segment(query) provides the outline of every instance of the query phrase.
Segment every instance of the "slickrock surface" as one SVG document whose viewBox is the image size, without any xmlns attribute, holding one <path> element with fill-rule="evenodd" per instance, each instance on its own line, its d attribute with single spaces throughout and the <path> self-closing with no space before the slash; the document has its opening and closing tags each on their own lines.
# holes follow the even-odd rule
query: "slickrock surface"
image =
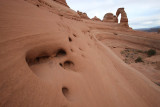
<svg viewBox="0 0 160 107">
<path fill-rule="evenodd" d="M 94 21 L 102 21 L 100 19 L 95 16 L 95 17 L 91 19 Z"/>
<path fill-rule="evenodd" d="M 69 7 L 66 2 L 66 0 L 52 0 L 55 1 L 67 7 Z"/>
<path fill-rule="evenodd" d="M 122 26 L 117 23 L 110 23 L 83 19 L 74 11 L 63 5 L 51 0 L 44 0 L 43 2 L 40 0 L 1 0 L 0 5 L 0 65 L 0 107 L 160 107 L 160 87 L 157 85 L 160 80 L 159 68 L 160 56 L 159 52 L 160 48 L 160 35 L 156 33 L 147 33 L 133 30 Z M 134 63 L 128 64 L 123 61 L 124 55 L 129 54 L 125 52 L 133 52 L 133 49 L 138 49 L 147 50 L 150 48 L 154 48 L 157 52 L 156 56 L 148 57 L 142 54 L 145 59 L 144 63 Z M 152 62 L 157 61 L 158 64 L 147 64 L 146 61 Z M 126 14 L 120 11 L 122 18 Z M 127 24 L 127 20 L 123 20 L 124 23 Z M 120 51 L 124 51 L 123 56 Z"/>
<path fill-rule="evenodd" d="M 89 19 L 89 18 L 86 13 L 85 13 L 78 11 L 77 12 L 82 19 Z"/>
</svg>

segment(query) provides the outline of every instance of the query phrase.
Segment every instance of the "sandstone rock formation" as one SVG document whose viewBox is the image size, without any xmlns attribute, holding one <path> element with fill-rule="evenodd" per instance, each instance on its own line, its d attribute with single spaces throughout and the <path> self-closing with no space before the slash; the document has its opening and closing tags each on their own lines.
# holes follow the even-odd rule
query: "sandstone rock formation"
<svg viewBox="0 0 160 107">
<path fill-rule="evenodd" d="M 153 34 L 134 31 L 128 28 L 124 28 L 117 23 L 105 23 L 98 21 L 86 20 L 80 21 L 71 19 L 79 16 L 76 12 L 67 7 L 55 2 L 51 0 L 43 0 L 43 2 L 39 2 L 38 0 L 31 0 L 29 3 L 23 0 L 1 0 L 0 5 L 0 85 L 0 107 L 160 107 L 160 87 L 157 85 L 160 84 L 160 75 L 159 71 L 152 72 L 153 68 L 148 69 L 144 68 L 141 72 L 130 65 L 127 65 L 120 57 L 120 50 L 130 47 L 143 49 L 152 47 L 157 49 L 157 53 L 160 53 L 160 38 L 159 34 Z M 159 69 L 160 61 L 157 61 L 157 69 Z M 158 54 L 154 59 L 159 59 Z M 142 66 L 148 64 L 143 62 Z M 155 83 L 154 83 L 156 79 L 157 86 Z"/>
<path fill-rule="evenodd" d="M 73 10 L 69 8 L 68 7 L 68 6 L 65 0 L 24 0 L 26 1 L 37 6 L 37 7 L 42 8 L 48 11 L 48 10 L 52 13 L 57 14 L 64 17 L 71 19 L 78 20 L 80 20 L 80 16 Z"/>
<path fill-rule="evenodd" d="M 95 17 L 91 19 L 94 21 L 102 21 L 100 19 L 95 16 Z"/>
<path fill-rule="evenodd" d="M 114 15 L 113 18 L 114 22 L 118 23 L 118 19 L 116 15 Z"/>
<path fill-rule="evenodd" d="M 103 22 L 116 22 L 117 24 L 118 20 L 117 17 L 112 14 L 113 13 L 109 13 L 105 14 L 105 15 L 103 19 Z"/>
<path fill-rule="evenodd" d="M 69 7 L 66 2 L 66 0 L 52 0 L 55 1 L 67 7 Z"/>
<path fill-rule="evenodd" d="M 91 19 L 86 15 L 88 14 L 78 11 L 77 12 L 81 18 L 86 19 Z"/>
<path fill-rule="evenodd" d="M 125 8 L 118 8 L 117 12 L 116 13 L 117 18 L 121 13 L 120 25 L 124 26 L 125 27 L 129 27 L 128 22 L 127 14 L 126 13 L 124 9 Z"/>
</svg>

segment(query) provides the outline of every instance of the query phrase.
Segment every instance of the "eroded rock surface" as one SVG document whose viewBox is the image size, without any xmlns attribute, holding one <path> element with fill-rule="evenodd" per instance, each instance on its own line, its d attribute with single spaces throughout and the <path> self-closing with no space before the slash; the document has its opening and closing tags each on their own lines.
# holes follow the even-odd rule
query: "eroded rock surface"
<svg viewBox="0 0 160 107">
<path fill-rule="evenodd" d="M 97 21 L 102 21 L 100 19 L 95 16 L 96 17 L 92 18 L 92 20 Z"/>
<path fill-rule="evenodd" d="M 86 15 L 88 14 L 78 11 L 77 12 L 81 18 L 86 19 L 91 19 Z"/>
<path fill-rule="evenodd" d="M 109 13 L 105 14 L 105 15 L 103 19 L 103 22 L 116 22 L 117 24 L 118 20 L 117 18 L 114 14 L 113 16 L 113 13 Z"/>
<path fill-rule="evenodd" d="M 66 2 L 66 0 L 52 0 L 55 1 L 67 7 L 69 7 Z"/>
<path fill-rule="evenodd" d="M 124 26 L 125 27 L 129 27 L 128 22 L 127 14 L 126 13 L 124 9 L 125 8 L 119 8 L 116 13 L 117 18 L 121 13 L 120 25 Z"/>
<path fill-rule="evenodd" d="M 123 62 L 114 51 L 119 52 L 119 50 L 129 47 L 142 48 L 154 48 L 160 51 L 160 38 L 159 34 L 147 33 L 135 31 L 119 25 L 118 23 L 111 23 L 88 20 L 84 19 L 88 19 L 87 15 L 82 13 L 81 18 L 76 12 L 65 6 L 51 0 L 1 0 L 0 5 L 0 86 L 0 107 L 160 107 L 160 87 L 151 81 L 153 81 L 160 85 L 160 75 L 158 71 L 152 72 L 153 69 L 149 69 L 146 73 L 151 73 L 150 75 L 146 76 L 141 73 L 145 74 L 146 68 L 141 70 L 142 72 Z M 125 53 L 129 58 L 136 55 L 131 55 L 130 50 L 126 49 Z M 154 58 L 157 62 L 157 69 L 159 69 L 160 61 L 158 55 Z M 79 17 L 82 21 L 74 19 Z M 111 20 L 115 19 L 113 14 Z M 153 60 L 152 57 L 147 60 Z"/>
</svg>

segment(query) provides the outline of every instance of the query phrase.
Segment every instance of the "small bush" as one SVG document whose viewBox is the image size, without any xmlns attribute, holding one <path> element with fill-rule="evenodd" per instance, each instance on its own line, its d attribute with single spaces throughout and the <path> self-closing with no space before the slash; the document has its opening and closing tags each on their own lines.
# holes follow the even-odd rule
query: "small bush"
<svg viewBox="0 0 160 107">
<path fill-rule="evenodd" d="M 141 53 L 145 53 L 144 52 L 143 50 L 137 50 L 137 52 Z"/>
<path fill-rule="evenodd" d="M 142 58 L 140 57 L 138 57 L 135 61 L 135 63 L 142 62 L 143 62 Z"/>
<path fill-rule="evenodd" d="M 147 55 L 150 57 L 156 54 L 156 50 L 151 49 L 147 51 Z"/>
</svg>

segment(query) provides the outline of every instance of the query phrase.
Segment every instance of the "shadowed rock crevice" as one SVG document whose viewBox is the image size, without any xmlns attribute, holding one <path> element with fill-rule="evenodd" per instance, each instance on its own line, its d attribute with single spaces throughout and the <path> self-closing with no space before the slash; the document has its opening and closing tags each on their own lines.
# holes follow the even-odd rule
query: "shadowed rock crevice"
<svg viewBox="0 0 160 107">
<path fill-rule="evenodd" d="M 69 89 L 67 88 L 69 87 L 63 86 L 62 89 L 62 93 L 66 99 L 71 101 L 71 93 Z"/>
<path fill-rule="evenodd" d="M 73 42 L 72 41 L 71 37 L 68 38 L 69 42 Z"/>
<path fill-rule="evenodd" d="M 59 49 L 57 53 L 56 52 L 56 57 L 66 56 L 65 55 L 67 54 L 65 50 L 63 49 Z"/>
<path fill-rule="evenodd" d="M 74 71 L 75 70 L 74 67 L 74 63 L 72 61 L 68 60 L 64 62 L 63 67 L 65 69 L 69 69 Z"/>
<path fill-rule="evenodd" d="M 47 53 L 44 53 L 40 54 L 36 57 L 35 58 L 31 58 L 28 56 L 26 57 L 26 61 L 28 64 L 29 65 L 37 64 L 38 63 L 42 63 L 48 61 L 50 59 L 50 55 L 47 54 Z"/>
<path fill-rule="evenodd" d="M 86 15 L 88 14 L 78 11 L 77 12 L 82 19 L 91 19 Z"/>
<path fill-rule="evenodd" d="M 73 34 L 74 37 L 77 37 L 76 34 Z"/>
<path fill-rule="evenodd" d="M 62 91 L 63 95 L 66 97 L 67 97 L 69 92 L 68 88 L 64 87 L 63 86 Z"/>
<path fill-rule="evenodd" d="M 68 69 L 73 70 L 71 71 L 75 71 L 75 66 L 73 62 L 69 60 L 65 61 L 63 64 L 61 63 L 58 64 L 63 68 L 67 70 Z"/>
<path fill-rule="evenodd" d="M 58 64 L 62 67 L 64 65 L 61 63 Z"/>
<path fill-rule="evenodd" d="M 30 65 L 32 65 L 36 64 L 43 63 L 47 62 L 55 57 L 61 57 L 66 56 L 67 53 L 66 52 L 64 49 L 58 49 L 57 52 L 52 52 L 54 53 L 48 52 L 38 52 L 40 53 L 39 55 L 37 51 L 34 50 L 33 52 L 33 50 L 29 52 L 26 56 L 26 61 L 30 67 Z"/>
</svg>

